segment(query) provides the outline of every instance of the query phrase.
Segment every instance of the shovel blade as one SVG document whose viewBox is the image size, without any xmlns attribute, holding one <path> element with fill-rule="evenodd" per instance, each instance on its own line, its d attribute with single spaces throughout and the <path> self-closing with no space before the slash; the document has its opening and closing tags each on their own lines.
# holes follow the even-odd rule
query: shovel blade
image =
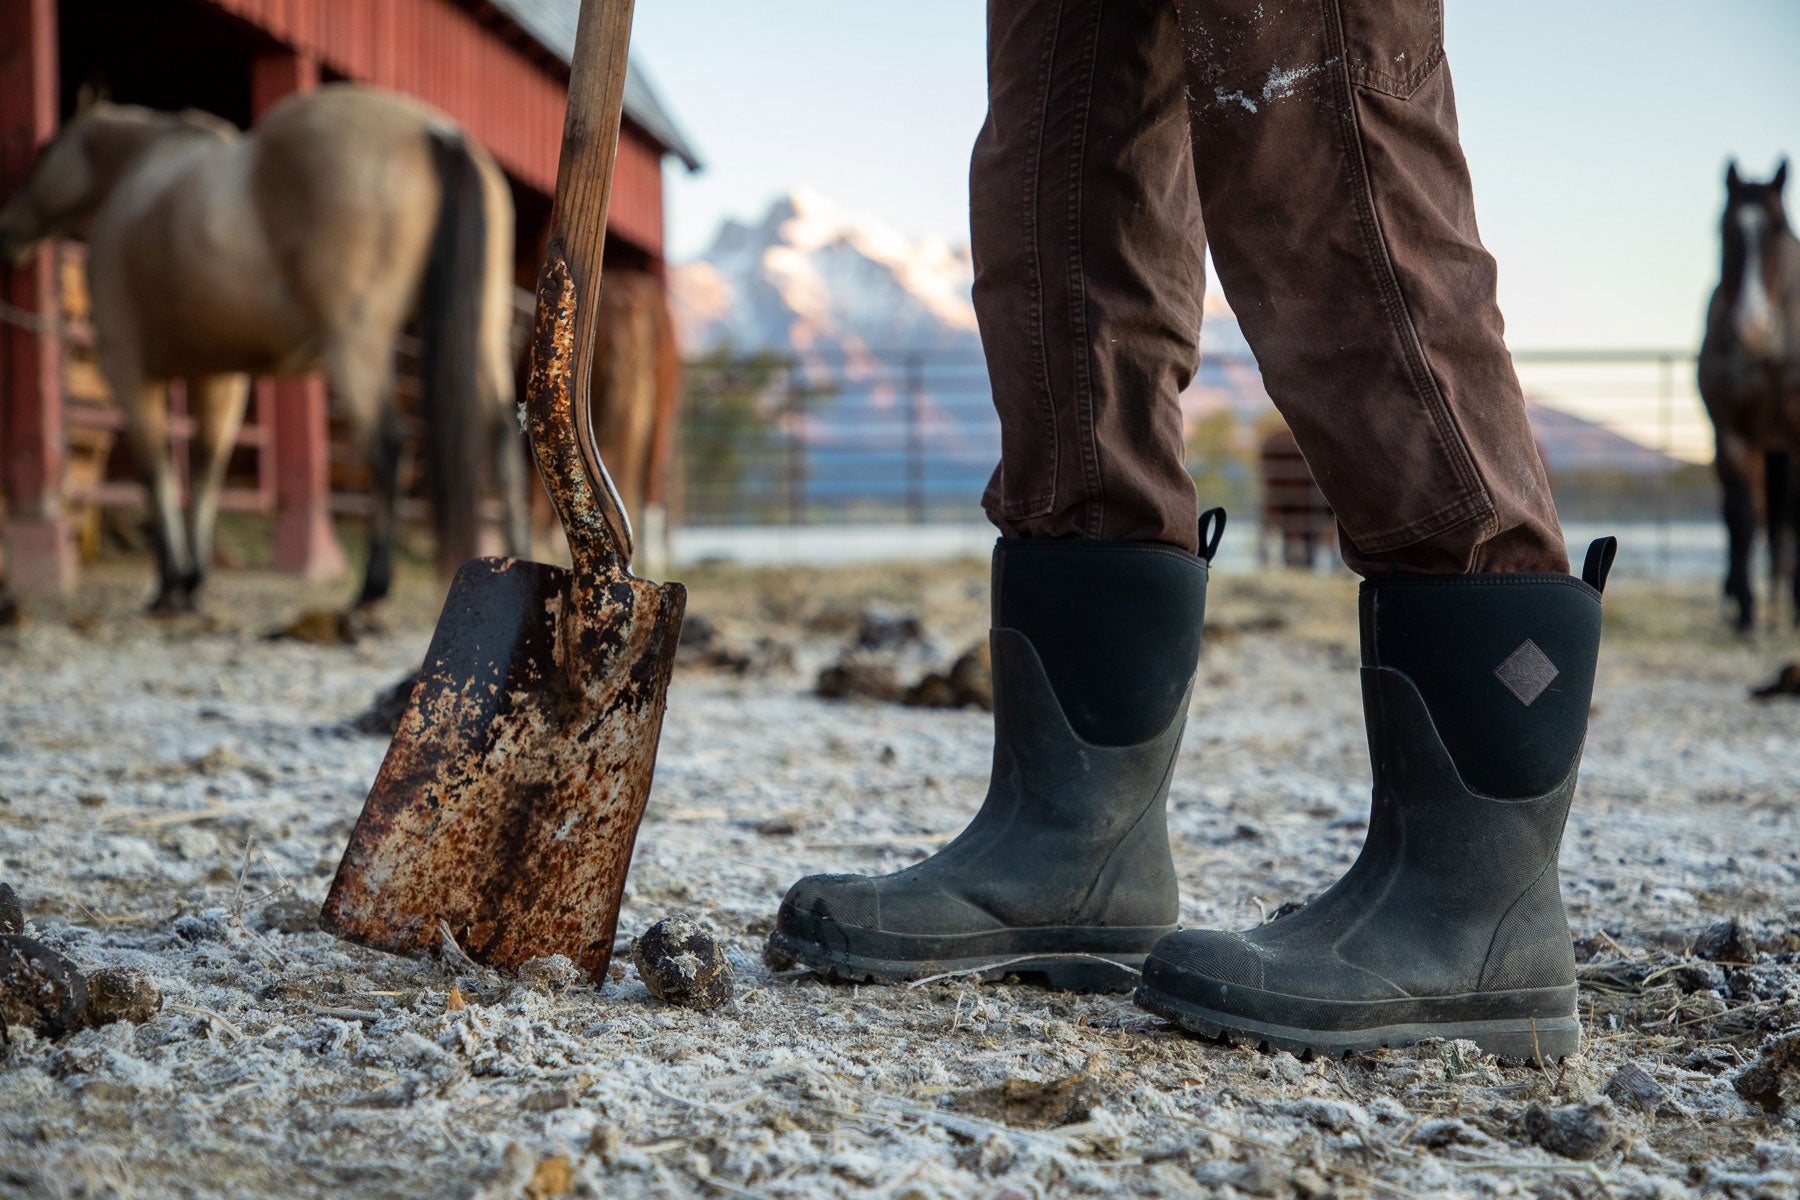
<svg viewBox="0 0 1800 1200">
<path fill-rule="evenodd" d="M 481 558 L 466 563 L 454 580 L 413 695 L 352 835 L 322 913 L 322 925 L 341 937 L 394 953 L 420 952 L 439 943 L 441 921 L 474 960 L 505 970 L 551 953 L 565 955 L 598 981 L 607 971 L 629 859 L 649 792 L 685 596 L 683 587 L 633 578 L 619 566 L 595 575 L 514 559 Z"/>
</svg>

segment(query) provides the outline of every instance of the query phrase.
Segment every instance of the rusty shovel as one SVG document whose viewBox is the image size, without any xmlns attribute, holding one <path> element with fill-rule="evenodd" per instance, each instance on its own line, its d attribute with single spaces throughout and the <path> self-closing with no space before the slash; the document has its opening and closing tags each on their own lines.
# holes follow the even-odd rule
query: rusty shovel
<svg viewBox="0 0 1800 1200">
<path fill-rule="evenodd" d="M 569 569 L 513 559 L 478 558 L 462 566 L 452 585 L 411 700 L 363 808 L 323 909 L 322 924 L 342 938 L 394 952 L 418 952 L 438 942 L 443 928 L 478 962 L 506 969 L 544 955 L 563 954 L 598 981 L 606 972 L 634 840 L 648 797 L 685 598 L 684 587 L 634 578 L 626 568 L 633 548 L 629 522 L 593 443 L 588 394 L 605 220 L 620 122 L 633 0 L 582 0 L 550 238 L 540 279 L 524 420 L 534 457 L 567 535 L 573 565 Z"/>
</svg>

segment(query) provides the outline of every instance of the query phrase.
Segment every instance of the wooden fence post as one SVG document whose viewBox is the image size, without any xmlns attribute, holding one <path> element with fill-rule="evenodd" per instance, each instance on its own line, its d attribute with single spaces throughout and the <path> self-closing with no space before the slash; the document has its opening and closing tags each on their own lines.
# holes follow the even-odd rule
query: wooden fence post
<svg viewBox="0 0 1800 1200">
<path fill-rule="evenodd" d="M 57 324 L 57 276 L 53 249 L 43 246 L 19 269 L 0 268 L 0 299 L 6 307 L 0 319 L 0 480 L 6 499 L 4 534 L 8 582 L 23 595 L 64 594 L 76 581 L 75 553 L 62 497 L 66 446 L 63 436 L 60 339 Z M 24 182 L 39 145 L 54 135 L 58 117 L 56 0 L 0 0 L 0 193 L 9 193 Z"/>
<path fill-rule="evenodd" d="M 54 249 L 45 245 L 18 269 L 0 268 L 0 297 L 6 307 L 0 318 L 0 481 L 6 500 L 4 535 L 7 574 L 11 586 L 23 596 L 67 593 L 76 582 L 77 568 L 71 528 L 62 502 L 66 451 L 63 427 L 58 282 Z M 25 181 L 40 145 L 55 135 L 59 114 L 56 0 L 0 0 L 0 193 L 8 194 Z"/>
</svg>

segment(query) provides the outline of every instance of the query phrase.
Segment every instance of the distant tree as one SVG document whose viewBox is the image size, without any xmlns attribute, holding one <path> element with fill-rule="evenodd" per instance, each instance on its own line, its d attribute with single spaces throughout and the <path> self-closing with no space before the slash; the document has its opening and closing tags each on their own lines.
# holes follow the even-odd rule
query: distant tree
<svg viewBox="0 0 1800 1200">
<path fill-rule="evenodd" d="M 1250 458 L 1242 436 L 1236 414 L 1228 408 L 1220 408 L 1195 418 L 1189 425 L 1186 436 L 1187 468 L 1196 485 L 1203 508 L 1219 503 L 1235 509 L 1246 503 L 1250 473 Z"/>
<path fill-rule="evenodd" d="M 782 428 L 783 419 L 794 419 L 832 390 L 801 382 L 796 363 L 772 350 L 741 354 L 727 342 L 686 364 L 680 435 L 684 496 L 690 519 L 738 519 L 775 516 L 769 510 L 781 496 L 779 488 L 795 460 L 792 454 L 801 431 Z"/>
</svg>

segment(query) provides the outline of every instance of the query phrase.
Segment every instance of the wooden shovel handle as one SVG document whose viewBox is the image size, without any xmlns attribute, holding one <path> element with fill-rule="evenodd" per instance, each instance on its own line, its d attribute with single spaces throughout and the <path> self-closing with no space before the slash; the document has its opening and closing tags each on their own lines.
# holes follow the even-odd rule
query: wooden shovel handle
<svg viewBox="0 0 1800 1200">
<path fill-rule="evenodd" d="M 527 423 L 534 451 L 580 570 L 599 558 L 613 558 L 622 567 L 633 554 L 633 537 L 629 518 L 598 451 L 592 424 L 590 391 L 606 224 L 621 122 L 634 0 L 581 0 L 547 256 L 539 291 L 538 337 L 527 403 Z M 562 352 L 539 361 L 549 326 L 558 324 Z"/>
</svg>

